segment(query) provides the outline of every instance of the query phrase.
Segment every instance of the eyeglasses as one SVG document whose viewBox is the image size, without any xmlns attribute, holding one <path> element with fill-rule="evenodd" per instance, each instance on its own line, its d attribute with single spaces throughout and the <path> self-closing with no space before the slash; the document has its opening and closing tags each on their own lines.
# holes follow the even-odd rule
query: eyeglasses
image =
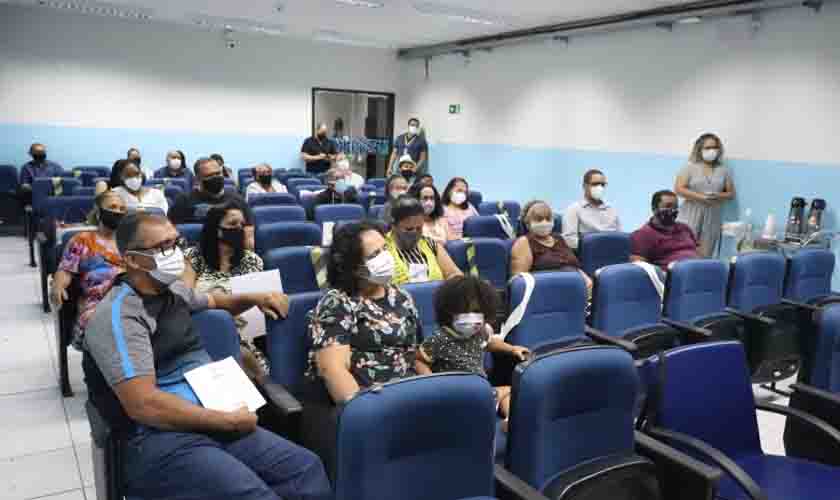
<svg viewBox="0 0 840 500">
<path fill-rule="evenodd" d="M 176 248 L 182 250 L 188 246 L 187 240 L 183 237 L 179 236 L 176 239 L 162 242 L 158 247 L 129 249 L 129 252 L 151 257 L 157 254 L 160 254 L 165 257 L 173 255 Z"/>
</svg>

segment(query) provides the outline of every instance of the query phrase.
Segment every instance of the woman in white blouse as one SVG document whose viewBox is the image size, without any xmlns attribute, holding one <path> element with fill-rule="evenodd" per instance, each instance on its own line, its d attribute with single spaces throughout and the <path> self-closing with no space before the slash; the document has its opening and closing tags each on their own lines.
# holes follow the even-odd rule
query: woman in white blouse
<svg viewBox="0 0 840 500">
<path fill-rule="evenodd" d="M 144 177 L 140 168 L 134 163 L 129 160 L 120 160 L 126 164 L 123 164 L 121 173 L 122 185 L 114 188 L 113 191 L 118 194 L 123 200 L 129 212 L 142 211 L 151 209 L 160 210 L 165 214 L 168 212 L 168 203 L 164 193 L 160 189 L 153 187 L 147 187 L 143 186 Z"/>
</svg>

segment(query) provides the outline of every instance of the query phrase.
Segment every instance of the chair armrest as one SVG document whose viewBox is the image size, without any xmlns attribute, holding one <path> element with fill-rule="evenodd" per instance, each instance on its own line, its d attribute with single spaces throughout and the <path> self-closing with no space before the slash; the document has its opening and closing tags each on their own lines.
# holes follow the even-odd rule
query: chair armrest
<svg viewBox="0 0 840 500">
<path fill-rule="evenodd" d="M 776 320 L 771 318 L 759 316 L 751 313 L 746 313 L 730 307 L 725 308 L 726 313 L 733 315 L 750 322 L 758 323 L 762 324 L 766 326 L 773 326 L 776 324 Z"/>
<path fill-rule="evenodd" d="M 811 397 L 819 399 L 827 403 L 837 406 L 840 413 L 840 398 L 837 394 L 826 391 L 807 384 L 797 383 L 791 385 L 790 388 L 793 392 L 799 392 Z"/>
<path fill-rule="evenodd" d="M 804 310 L 808 312 L 818 312 L 822 309 L 818 306 L 817 306 L 787 299 L 782 299 L 781 304 L 789 305 L 801 310 Z"/>
<path fill-rule="evenodd" d="M 262 392 L 268 400 L 268 402 L 284 416 L 288 416 L 301 413 L 303 408 L 302 404 L 282 385 L 274 382 L 265 381 L 258 385 Z"/>
<path fill-rule="evenodd" d="M 653 437 L 685 447 L 705 456 L 733 478 L 738 485 L 746 492 L 751 499 L 756 500 L 768 500 L 767 496 L 749 475 L 734 462 L 717 449 L 700 440 L 681 433 L 660 428 L 652 427 L 648 431 Z"/>
<path fill-rule="evenodd" d="M 640 432 L 635 430 L 635 440 L 637 452 L 641 455 L 647 457 L 656 464 L 664 487 L 666 498 L 679 498 L 683 500 L 710 500 L 716 497 L 719 483 L 723 476 L 721 471 Z"/>
<path fill-rule="evenodd" d="M 638 350 L 637 346 L 631 342 L 618 338 L 610 336 L 601 331 L 585 325 L 585 334 L 597 342 L 604 344 L 608 344 L 619 347 L 623 349 L 631 354 L 635 355 Z"/>
<path fill-rule="evenodd" d="M 712 338 L 713 334 L 710 330 L 694 326 L 687 323 L 674 320 L 667 318 L 661 318 L 662 323 L 676 329 L 688 334 L 699 342 L 707 341 Z"/>
<path fill-rule="evenodd" d="M 540 500 L 549 500 L 534 488 L 519 478 L 499 464 L 494 464 L 494 473 L 497 486 L 497 495 L 503 499 Z"/>
<path fill-rule="evenodd" d="M 804 411 L 786 406 L 756 401 L 756 409 L 782 415 L 796 420 L 801 423 L 805 424 L 814 429 L 819 430 L 823 437 L 832 440 L 835 446 L 840 446 L 840 431 L 839 431 L 824 421 Z"/>
</svg>

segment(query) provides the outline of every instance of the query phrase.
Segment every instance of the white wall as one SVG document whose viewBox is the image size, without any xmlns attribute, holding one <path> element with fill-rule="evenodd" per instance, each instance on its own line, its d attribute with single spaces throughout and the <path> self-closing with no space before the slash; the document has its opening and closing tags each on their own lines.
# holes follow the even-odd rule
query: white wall
<svg viewBox="0 0 840 500">
<path fill-rule="evenodd" d="M 48 10 L 0 5 L 0 123 L 106 128 L 121 128 L 305 136 L 311 133 L 311 88 L 316 86 L 384 91 L 397 91 L 397 63 L 391 51 L 356 48 L 275 37 L 241 35 L 239 49 L 225 49 L 221 34 L 193 31 L 172 25 L 140 24 L 115 19 L 52 13 Z"/>
<path fill-rule="evenodd" d="M 429 129 L 431 141 L 465 144 L 500 144 L 569 149 L 687 155 L 692 141 L 704 130 L 715 130 L 724 138 L 731 157 L 804 162 L 837 162 L 840 152 L 837 136 L 840 105 L 840 5 L 828 2 L 819 16 L 806 8 L 767 14 L 755 39 L 749 37 L 749 19 L 707 22 L 696 25 L 677 26 L 672 33 L 657 28 L 572 39 L 569 48 L 543 45 L 497 49 L 491 53 L 475 52 L 468 67 L 458 55 L 432 60 L 430 81 L 424 80 L 422 60 L 404 63 L 408 102 L 399 108 L 398 125 L 416 113 Z M 448 104 L 463 103 L 462 115 L 448 115 Z"/>
</svg>

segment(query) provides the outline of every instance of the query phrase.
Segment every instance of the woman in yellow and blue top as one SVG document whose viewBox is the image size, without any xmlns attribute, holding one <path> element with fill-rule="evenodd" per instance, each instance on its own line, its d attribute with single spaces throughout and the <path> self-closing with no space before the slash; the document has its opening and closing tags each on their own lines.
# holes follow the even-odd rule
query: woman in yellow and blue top
<svg viewBox="0 0 840 500">
<path fill-rule="evenodd" d="M 391 212 L 393 219 L 391 229 L 386 238 L 386 247 L 395 260 L 395 269 L 391 284 L 398 285 L 412 283 L 443 280 L 462 275 L 442 244 L 422 235 L 425 220 L 423 207 L 419 200 L 411 196 L 403 195 L 394 201 Z"/>
</svg>

